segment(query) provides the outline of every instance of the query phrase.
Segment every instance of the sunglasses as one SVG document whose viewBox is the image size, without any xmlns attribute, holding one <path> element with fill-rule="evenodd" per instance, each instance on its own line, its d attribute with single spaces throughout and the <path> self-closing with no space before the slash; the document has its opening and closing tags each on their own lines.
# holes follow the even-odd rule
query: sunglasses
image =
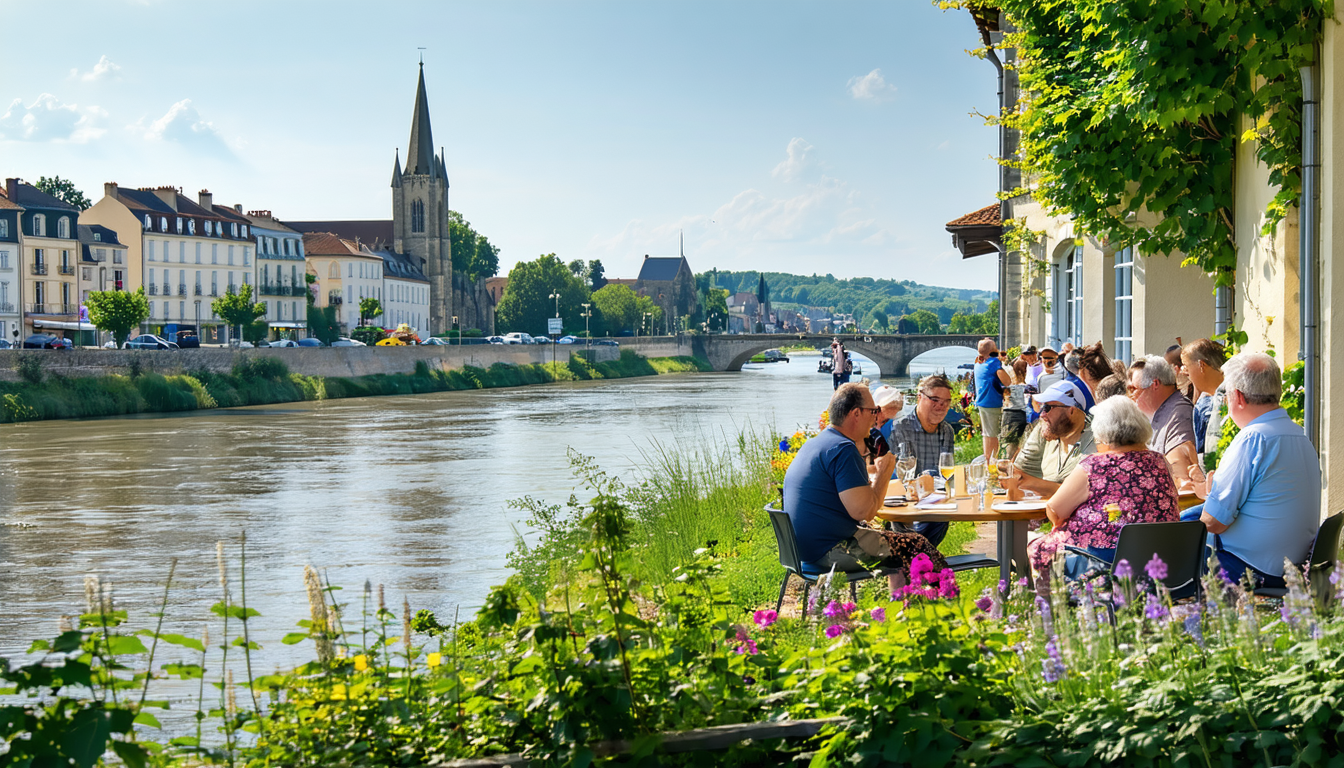
<svg viewBox="0 0 1344 768">
<path fill-rule="evenodd" d="M 1042 357 L 1041 360 L 1046 363 L 1053 363 L 1057 361 L 1057 357 Z"/>
<path fill-rule="evenodd" d="M 1042 415 L 1049 413 L 1054 409 L 1067 408 L 1072 407 L 1067 405 L 1054 403 L 1048 403 L 1042 406 L 1041 411 Z"/>
<path fill-rule="evenodd" d="M 862 411 L 874 416 L 880 415 L 883 410 L 879 407 L 870 408 L 864 407 L 859 407 L 858 410 Z"/>
</svg>

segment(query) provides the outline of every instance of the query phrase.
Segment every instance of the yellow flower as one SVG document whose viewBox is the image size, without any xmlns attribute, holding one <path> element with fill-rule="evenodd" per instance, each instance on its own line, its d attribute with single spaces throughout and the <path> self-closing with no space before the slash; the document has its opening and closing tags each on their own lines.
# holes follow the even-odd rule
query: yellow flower
<svg viewBox="0 0 1344 768">
<path fill-rule="evenodd" d="M 432 668 L 441 665 L 441 654 L 437 652 L 433 652 L 427 655 L 427 665 Z"/>
<path fill-rule="evenodd" d="M 361 654 L 354 657 L 355 670 L 360 671 L 364 671 L 368 669 L 367 656 Z"/>
</svg>

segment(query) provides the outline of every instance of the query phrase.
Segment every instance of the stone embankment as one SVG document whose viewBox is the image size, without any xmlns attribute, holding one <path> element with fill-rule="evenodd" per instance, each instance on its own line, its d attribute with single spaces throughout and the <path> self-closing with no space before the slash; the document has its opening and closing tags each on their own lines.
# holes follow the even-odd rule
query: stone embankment
<svg viewBox="0 0 1344 768">
<path fill-rule="evenodd" d="M 86 377 L 128 373 L 136 360 L 140 369 L 167 375 L 194 371 L 229 372 L 240 361 L 247 358 L 274 357 L 284 361 L 291 372 L 312 376 L 331 377 L 355 377 L 377 374 L 403 374 L 413 372 L 417 362 L 424 361 L 431 370 L 449 371 L 467 366 L 486 369 L 495 364 L 528 365 L 552 362 L 553 350 L 558 362 L 567 362 L 571 353 L 582 352 L 594 363 L 616 361 L 619 357 L 620 348 L 597 346 L 585 351 L 578 345 L 518 345 L 477 345 L 455 346 L 224 349 L 212 348 L 173 350 L 115 350 L 93 349 L 59 350 L 0 350 L 0 380 L 18 381 L 15 355 L 40 355 L 43 371 L 55 376 Z"/>
</svg>

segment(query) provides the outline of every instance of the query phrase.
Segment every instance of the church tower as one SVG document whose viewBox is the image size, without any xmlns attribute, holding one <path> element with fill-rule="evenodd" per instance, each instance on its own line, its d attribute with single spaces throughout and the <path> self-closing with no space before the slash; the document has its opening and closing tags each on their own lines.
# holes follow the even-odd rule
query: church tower
<svg viewBox="0 0 1344 768">
<path fill-rule="evenodd" d="M 420 260 L 430 283 L 430 334 L 444 333 L 451 328 L 453 313 L 453 282 L 449 225 L 448 181 L 443 155 L 434 152 L 425 82 L 421 63 L 406 163 L 403 170 L 398 151 L 391 183 L 393 195 L 393 248 Z"/>
</svg>

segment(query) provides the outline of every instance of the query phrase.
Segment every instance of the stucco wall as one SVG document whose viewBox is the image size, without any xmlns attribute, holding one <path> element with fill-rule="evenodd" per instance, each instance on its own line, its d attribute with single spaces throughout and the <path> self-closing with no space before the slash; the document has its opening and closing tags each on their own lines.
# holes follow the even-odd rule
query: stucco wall
<svg viewBox="0 0 1344 768">
<path fill-rule="evenodd" d="M 551 346 L 487 345 L 466 345 L 461 347 L 403 347 L 291 348 L 239 350 L 209 348 L 178 350 L 105 350 L 97 349 L 0 351 L 0 378 L 14 381 L 17 377 L 13 368 L 19 355 L 39 355 L 48 374 L 73 377 L 125 373 L 133 359 L 139 359 L 144 370 L 168 374 L 197 370 L 228 371 L 240 360 L 250 357 L 275 357 L 285 361 L 291 372 L 309 375 L 347 377 L 376 374 L 410 373 L 422 359 L 433 369 L 448 370 L 469 366 L 487 368 L 496 363 L 518 365 L 551 362 Z M 597 363 L 613 360 L 619 356 L 619 348 L 598 347 L 593 350 Z M 570 352 L 581 348 L 568 345 L 556 345 L 556 360 L 566 361 Z"/>
<path fill-rule="evenodd" d="M 1344 508 L 1344 400 L 1332 395 L 1344 387 L 1344 333 L 1334 326 L 1335 313 L 1334 298 L 1344 294 L 1344 261 L 1344 206 L 1340 203 L 1344 188 L 1344 38 L 1340 22 L 1344 20 L 1344 5 L 1337 11 L 1335 23 L 1325 22 L 1322 52 L 1321 131 L 1320 244 L 1319 367 L 1320 437 L 1318 441 L 1323 475 L 1322 514 L 1331 514 Z M 1287 363 L 1293 359 L 1280 355 L 1279 359 Z"/>
</svg>

